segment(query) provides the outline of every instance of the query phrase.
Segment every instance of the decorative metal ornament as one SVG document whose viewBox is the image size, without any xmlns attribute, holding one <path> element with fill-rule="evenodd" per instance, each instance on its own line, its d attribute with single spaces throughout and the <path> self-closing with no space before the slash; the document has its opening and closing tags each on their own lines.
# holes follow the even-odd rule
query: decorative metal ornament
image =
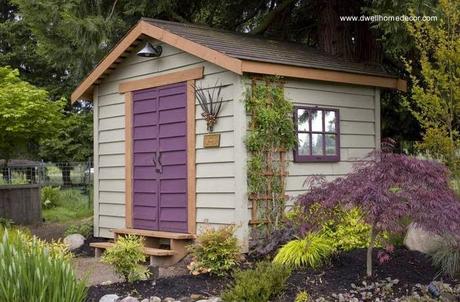
<svg viewBox="0 0 460 302">
<path fill-rule="evenodd" d="M 222 107 L 223 98 L 221 95 L 222 88 L 226 86 L 216 84 L 213 88 L 206 88 L 195 86 L 196 96 L 199 103 L 203 111 L 201 115 L 205 118 L 207 124 L 207 128 L 208 132 L 213 132 L 214 127 L 217 122 L 217 119 Z"/>
</svg>

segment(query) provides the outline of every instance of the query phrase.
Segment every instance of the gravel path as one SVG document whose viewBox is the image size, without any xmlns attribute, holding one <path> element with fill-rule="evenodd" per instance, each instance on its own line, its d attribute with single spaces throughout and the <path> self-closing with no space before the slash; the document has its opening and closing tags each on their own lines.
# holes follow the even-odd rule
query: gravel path
<svg viewBox="0 0 460 302">
<path fill-rule="evenodd" d="M 114 271 L 111 266 L 100 262 L 100 260 L 93 257 L 77 257 L 73 259 L 73 265 L 78 278 L 85 280 L 88 286 L 100 284 L 104 282 L 110 281 L 112 283 L 122 281 L 119 277 L 115 275 Z M 170 277 L 184 275 L 188 275 L 189 273 L 184 262 L 180 262 L 174 266 L 166 268 L 160 268 L 159 276 L 163 278 L 164 277 Z"/>
</svg>

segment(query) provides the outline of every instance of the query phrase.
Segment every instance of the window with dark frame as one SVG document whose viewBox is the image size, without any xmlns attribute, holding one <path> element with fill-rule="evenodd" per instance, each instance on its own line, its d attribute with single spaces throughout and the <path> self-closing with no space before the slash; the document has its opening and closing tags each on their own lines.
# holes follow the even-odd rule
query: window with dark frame
<svg viewBox="0 0 460 302">
<path fill-rule="evenodd" d="M 340 141 L 339 118 L 339 113 L 338 109 L 323 108 L 315 107 L 307 107 L 295 106 L 294 118 L 297 140 L 297 145 L 294 151 L 294 162 L 309 162 L 336 161 L 340 161 Z"/>
</svg>

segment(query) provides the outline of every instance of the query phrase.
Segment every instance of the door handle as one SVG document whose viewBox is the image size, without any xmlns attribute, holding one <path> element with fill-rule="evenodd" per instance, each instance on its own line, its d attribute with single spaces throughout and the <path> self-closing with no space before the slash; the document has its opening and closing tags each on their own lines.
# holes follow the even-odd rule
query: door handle
<svg viewBox="0 0 460 302">
<path fill-rule="evenodd" d="M 156 170 L 157 168 L 157 159 L 156 158 L 157 154 L 155 153 L 154 152 L 152 160 L 153 164 L 153 166 Z"/>
<path fill-rule="evenodd" d="M 158 173 L 162 173 L 162 167 L 161 160 L 162 154 L 160 151 L 158 157 L 156 164 L 156 170 Z"/>
</svg>

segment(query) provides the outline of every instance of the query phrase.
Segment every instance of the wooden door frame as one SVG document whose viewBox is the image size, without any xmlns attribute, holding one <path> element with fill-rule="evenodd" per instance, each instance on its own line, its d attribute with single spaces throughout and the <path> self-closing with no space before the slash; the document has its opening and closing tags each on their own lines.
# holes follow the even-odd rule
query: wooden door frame
<svg viewBox="0 0 460 302">
<path fill-rule="evenodd" d="M 119 92 L 124 93 L 125 99 L 125 224 L 127 228 L 133 228 L 133 92 L 136 90 L 158 87 L 182 82 L 186 82 L 186 99 L 187 149 L 187 215 L 188 233 L 192 234 L 196 234 L 196 168 L 195 164 L 196 160 L 196 139 L 195 102 L 195 81 L 202 78 L 204 67 L 194 68 L 146 78 L 138 80 L 120 82 L 119 87 Z"/>
</svg>

